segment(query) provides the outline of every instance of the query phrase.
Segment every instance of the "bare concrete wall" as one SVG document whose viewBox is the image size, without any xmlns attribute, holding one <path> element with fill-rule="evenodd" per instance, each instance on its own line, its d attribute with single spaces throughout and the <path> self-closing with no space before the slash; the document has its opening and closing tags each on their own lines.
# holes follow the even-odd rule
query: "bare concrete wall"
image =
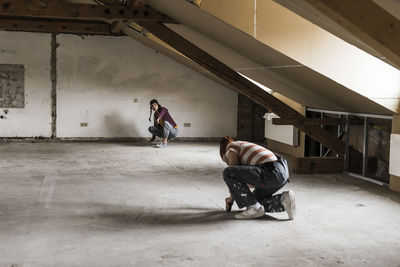
<svg viewBox="0 0 400 267">
<path fill-rule="evenodd" d="M 50 76 L 50 35 L 46 34 L 40 34 L 0 31 L 0 64 L 19 64 L 24 66 L 24 84 L 25 90 L 24 101 L 25 106 L 22 108 L 0 108 L 0 119 L 0 134 L 1 137 L 30 137 L 37 136 L 50 137 L 50 93 L 51 89 Z"/>
<path fill-rule="evenodd" d="M 57 104 L 56 137 L 72 138 L 77 137 L 148 137 L 147 127 L 153 124 L 148 121 L 149 113 L 149 101 L 154 98 L 167 107 L 179 126 L 180 137 L 217 137 L 225 135 L 236 136 L 237 93 L 194 71 L 164 56 L 128 37 L 81 37 L 73 35 L 57 35 L 57 61 L 56 98 Z M 0 64 L 22 64 L 25 69 L 25 108 L 0 108 L 0 137 L 51 137 L 51 96 L 52 92 L 50 59 L 51 55 L 51 34 L 7 32 L 0 31 Z M 190 123 L 191 127 L 183 127 L 183 123 Z"/>
<path fill-rule="evenodd" d="M 236 136 L 237 94 L 231 90 L 176 62 L 146 47 L 129 37 L 87 37 L 83 38 L 72 35 L 59 35 L 56 40 L 60 45 L 57 50 L 57 89 L 57 137 L 148 137 L 147 127 L 153 124 L 148 121 L 149 113 L 149 101 L 154 98 L 158 99 L 160 103 L 168 108 L 171 114 L 178 124 L 180 137 L 217 137 L 225 135 Z M 190 123 L 191 127 L 183 127 L 183 123 Z M 87 127 L 81 127 L 81 123 L 87 123 Z"/>
</svg>

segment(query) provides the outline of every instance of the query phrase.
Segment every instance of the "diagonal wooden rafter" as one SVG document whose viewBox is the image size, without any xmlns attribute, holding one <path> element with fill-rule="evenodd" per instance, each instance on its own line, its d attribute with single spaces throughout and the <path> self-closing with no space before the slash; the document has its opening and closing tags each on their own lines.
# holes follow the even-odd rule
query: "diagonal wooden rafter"
<svg viewBox="0 0 400 267">
<path fill-rule="evenodd" d="M 357 38 L 373 48 L 390 61 L 400 70 L 400 21 L 373 1 L 371 0 L 303 0 L 339 25 L 357 37 Z"/>
<path fill-rule="evenodd" d="M 158 22 L 169 23 L 176 23 L 175 21 L 147 6 L 128 7 L 120 5 L 108 5 L 86 4 L 64 3 L 51 1 L 47 2 L 41 2 L 30 0 L 0 0 L 0 16 L 3 16 L 15 18 L 19 17 L 30 18 L 38 18 L 78 20 L 103 21 L 111 22 L 116 21 L 126 21 L 133 19 L 136 21 Z"/>
<path fill-rule="evenodd" d="M 141 22 L 136 22 L 157 37 L 181 53 L 216 75 L 233 86 L 238 92 L 248 97 L 254 101 L 270 110 L 282 118 L 301 119 L 306 118 L 301 114 L 256 85 L 248 80 L 232 69 L 207 53 L 161 23 Z M 345 143 L 329 132 L 319 126 L 302 124 L 297 127 L 314 139 L 336 152 L 343 157 L 345 153 Z M 363 156 L 360 152 L 350 147 L 350 157 L 359 159 Z"/>
</svg>

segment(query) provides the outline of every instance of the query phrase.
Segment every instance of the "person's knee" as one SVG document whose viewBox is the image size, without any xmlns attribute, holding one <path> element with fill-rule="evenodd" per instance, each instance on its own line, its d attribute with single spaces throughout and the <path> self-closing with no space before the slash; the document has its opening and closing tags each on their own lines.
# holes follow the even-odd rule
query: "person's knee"
<svg viewBox="0 0 400 267">
<path fill-rule="evenodd" d="M 228 167 L 224 169 L 223 174 L 224 181 L 227 181 L 228 179 L 232 179 L 233 174 L 232 176 L 233 172 L 234 174 L 234 168 L 230 167 Z"/>
<path fill-rule="evenodd" d="M 149 132 L 152 133 L 153 133 L 153 126 L 150 126 L 148 129 Z"/>
<path fill-rule="evenodd" d="M 170 138 L 176 138 L 178 134 L 178 132 L 175 128 L 175 130 L 170 132 Z"/>
<path fill-rule="evenodd" d="M 168 137 L 170 134 L 170 130 L 166 127 L 164 125 L 163 130 L 163 137 L 168 138 Z"/>
</svg>

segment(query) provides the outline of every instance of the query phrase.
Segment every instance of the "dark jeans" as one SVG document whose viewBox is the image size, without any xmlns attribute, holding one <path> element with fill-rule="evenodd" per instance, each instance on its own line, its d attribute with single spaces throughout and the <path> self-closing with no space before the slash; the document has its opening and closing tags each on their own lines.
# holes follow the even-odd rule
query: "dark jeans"
<svg viewBox="0 0 400 267">
<path fill-rule="evenodd" d="M 229 188 L 231 193 L 239 208 L 254 205 L 257 201 L 264 206 L 266 212 L 279 212 L 284 211 L 281 201 L 281 194 L 273 195 L 287 183 L 289 177 L 289 173 L 287 163 L 285 159 L 277 155 L 278 161 L 255 166 L 244 165 L 227 167 L 223 173 L 224 180 Z M 252 193 L 248 186 L 251 185 L 255 187 Z"/>
</svg>

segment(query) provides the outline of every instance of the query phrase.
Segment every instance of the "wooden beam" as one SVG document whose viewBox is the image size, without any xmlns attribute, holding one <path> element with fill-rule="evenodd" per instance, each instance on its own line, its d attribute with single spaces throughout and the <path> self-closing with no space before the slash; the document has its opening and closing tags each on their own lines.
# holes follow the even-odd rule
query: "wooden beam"
<svg viewBox="0 0 400 267">
<path fill-rule="evenodd" d="M 39 32 L 58 33 L 86 34 L 95 35 L 111 35 L 111 28 L 109 24 L 103 23 L 93 23 L 71 22 L 49 21 L 32 20 L 28 20 L 8 19 L 0 17 L 0 30 L 21 31 Z"/>
<path fill-rule="evenodd" d="M 395 17 L 371 0 L 304 0 L 308 3 L 336 23 L 354 35 L 360 40 L 376 50 L 394 64 L 400 70 L 400 21 Z"/>
<path fill-rule="evenodd" d="M 41 18 L 64 19 L 95 20 L 106 21 L 110 22 L 115 21 L 127 21 L 131 19 L 138 21 L 176 23 L 175 21 L 149 7 L 137 6 L 139 7 L 129 7 L 112 5 L 83 4 L 52 2 L 40 2 L 29 0 L 0 0 L 0 16 L 15 17 Z"/>
<path fill-rule="evenodd" d="M 292 125 L 296 126 L 301 124 L 308 125 L 322 125 L 335 126 L 340 124 L 343 125 L 346 123 L 346 119 L 340 118 L 309 118 L 301 119 L 281 118 L 273 118 L 271 122 L 275 125 Z M 350 124 L 355 125 L 361 125 L 364 123 L 363 120 L 355 118 L 351 118 L 353 119 L 350 119 Z"/>
<path fill-rule="evenodd" d="M 233 86 L 237 92 L 247 96 L 254 101 L 270 110 L 282 118 L 292 118 L 305 119 L 304 116 L 264 90 L 248 80 L 229 67 L 179 35 L 167 27 L 159 23 L 142 22 L 138 22 L 141 26 L 145 28 L 151 33 L 175 49 Z M 340 155 L 344 155 L 345 150 L 345 146 L 344 142 L 336 138 L 337 137 L 319 126 L 301 125 L 298 128 L 327 147 L 332 149 Z M 351 147 L 350 157 L 361 158 L 362 154 Z"/>
<path fill-rule="evenodd" d="M 118 0 L 97 0 L 97 1 L 102 3 L 106 5 L 122 5 L 134 7 L 135 6 L 145 6 L 148 0 L 128 0 L 123 2 Z"/>
<path fill-rule="evenodd" d="M 111 29 L 112 33 L 116 34 L 121 32 L 122 29 L 126 26 L 131 23 L 131 20 L 127 20 L 129 21 L 121 21 L 117 22 L 117 21 L 112 23 L 111 25 Z"/>
<path fill-rule="evenodd" d="M 339 173 L 343 171 L 343 158 L 331 157 L 322 158 L 320 157 L 306 157 L 302 158 L 295 158 L 293 162 L 293 173 L 306 173 L 310 174 L 315 173 Z"/>
<path fill-rule="evenodd" d="M 303 157 L 301 158 L 295 158 L 293 162 L 293 169 L 294 173 L 338 173 L 343 171 L 344 167 L 344 163 L 343 158 L 335 157 Z M 362 170 L 362 159 L 358 158 L 352 158 L 349 163 L 349 172 L 357 173 L 361 174 Z M 377 157 L 368 157 L 368 172 L 373 173 L 377 171 Z"/>
</svg>

